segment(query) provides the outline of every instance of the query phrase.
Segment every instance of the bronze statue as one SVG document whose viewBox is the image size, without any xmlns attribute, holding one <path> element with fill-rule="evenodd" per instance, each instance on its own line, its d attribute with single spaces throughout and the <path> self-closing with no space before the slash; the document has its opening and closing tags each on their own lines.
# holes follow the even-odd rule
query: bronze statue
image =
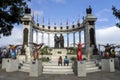
<svg viewBox="0 0 120 80">
<path fill-rule="evenodd" d="M 89 8 L 86 8 L 86 14 L 92 14 L 92 9 L 90 5 Z"/>
<path fill-rule="evenodd" d="M 60 48 L 64 48 L 64 38 L 62 34 L 60 34 Z"/>
<path fill-rule="evenodd" d="M 61 33 L 59 38 L 57 35 L 58 34 L 55 34 L 54 39 L 54 48 L 64 48 L 64 38 L 62 34 Z"/>
<path fill-rule="evenodd" d="M 59 36 L 58 38 L 57 34 L 55 34 L 54 39 L 54 48 L 59 48 Z"/>
</svg>

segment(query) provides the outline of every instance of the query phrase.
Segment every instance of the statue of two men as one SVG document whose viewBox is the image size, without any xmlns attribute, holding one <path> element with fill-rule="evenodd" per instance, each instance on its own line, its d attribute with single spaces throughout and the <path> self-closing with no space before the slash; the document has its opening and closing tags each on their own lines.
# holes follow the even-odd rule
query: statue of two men
<svg viewBox="0 0 120 80">
<path fill-rule="evenodd" d="M 64 48 L 64 38 L 62 34 L 61 33 L 59 38 L 57 35 L 58 34 L 55 34 L 54 39 L 54 47 L 57 48 Z"/>
</svg>

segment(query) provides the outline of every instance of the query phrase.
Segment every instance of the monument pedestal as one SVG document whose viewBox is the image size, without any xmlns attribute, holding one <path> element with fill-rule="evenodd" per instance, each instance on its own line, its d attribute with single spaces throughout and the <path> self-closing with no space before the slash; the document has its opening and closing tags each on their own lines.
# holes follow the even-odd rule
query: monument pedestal
<svg viewBox="0 0 120 80">
<path fill-rule="evenodd" d="M 37 77 L 41 75 L 42 75 L 42 61 L 40 60 L 35 60 L 37 61 L 32 61 L 30 64 L 30 71 L 29 75 L 32 77 Z"/>
<path fill-rule="evenodd" d="M 101 63 L 102 67 L 102 71 L 115 72 L 115 70 L 114 59 L 112 58 L 108 59 L 102 59 Z"/>
<path fill-rule="evenodd" d="M 8 61 L 7 59 L 6 72 L 9 72 L 18 71 L 19 61 L 16 59 L 9 59 Z"/>
<path fill-rule="evenodd" d="M 10 58 L 3 58 L 2 61 L 2 69 L 6 69 L 7 63 L 8 65 L 8 60 L 12 59 Z"/>
<path fill-rule="evenodd" d="M 80 77 L 86 77 L 86 66 L 85 61 L 77 61 L 77 76 Z"/>
<path fill-rule="evenodd" d="M 63 48 L 56 48 L 52 50 L 51 52 L 51 54 L 52 52 L 51 61 L 55 62 L 53 61 L 58 61 L 58 59 L 61 55 L 63 59 L 64 59 L 64 58 L 67 54 L 67 49 Z"/>
</svg>

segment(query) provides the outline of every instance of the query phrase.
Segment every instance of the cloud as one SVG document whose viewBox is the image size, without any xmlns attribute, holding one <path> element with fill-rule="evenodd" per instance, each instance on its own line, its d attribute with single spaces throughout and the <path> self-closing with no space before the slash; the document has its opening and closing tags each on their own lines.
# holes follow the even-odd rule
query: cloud
<svg viewBox="0 0 120 80">
<path fill-rule="evenodd" d="M 96 30 L 96 40 L 98 44 L 104 44 L 109 43 L 116 44 L 120 44 L 120 36 L 119 38 L 120 33 L 120 29 L 115 26 L 111 27 L 102 29 Z"/>
<path fill-rule="evenodd" d="M 97 19 L 97 22 L 106 22 L 110 21 L 106 18 L 101 18 Z"/>
<path fill-rule="evenodd" d="M 12 31 L 12 35 L 7 37 L 2 37 L 0 40 L 0 47 L 3 46 L 8 46 L 10 44 L 16 45 L 17 44 L 22 44 L 22 34 L 23 36 L 22 32 L 22 28 L 18 27 L 14 27 Z"/>
<path fill-rule="evenodd" d="M 109 20 L 108 14 L 112 13 L 111 12 L 109 9 L 104 9 L 100 11 L 95 14 L 95 16 L 99 19 L 96 21 L 101 22 L 108 22 Z"/>
</svg>

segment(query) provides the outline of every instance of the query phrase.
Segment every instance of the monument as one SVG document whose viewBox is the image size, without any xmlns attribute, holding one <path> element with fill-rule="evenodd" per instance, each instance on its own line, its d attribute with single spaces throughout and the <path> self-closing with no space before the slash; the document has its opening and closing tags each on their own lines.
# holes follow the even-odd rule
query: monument
<svg viewBox="0 0 120 80">
<path fill-rule="evenodd" d="M 50 34 L 54 33 L 54 49 L 59 49 L 57 52 L 57 53 L 61 53 L 62 50 L 59 50 L 61 49 L 65 49 L 65 47 L 69 48 L 70 43 L 69 42 L 69 38 L 70 36 L 68 35 L 73 34 L 73 47 L 75 47 L 76 39 L 80 40 L 79 41 L 80 44 L 81 42 L 81 31 L 84 31 L 84 35 L 85 41 L 84 40 L 85 46 L 84 45 L 86 53 L 87 54 L 89 54 L 89 52 L 88 52 L 91 46 L 92 48 L 90 49 L 93 49 L 93 53 L 91 54 L 90 52 L 90 55 L 93 55 L 97 49 L 96 45 L 95 32 L 95 21 L 98 19 L 94 17 L 92 13 L 92 9 L 90 5 L 89 8 L 86 9 L 86 14 L 87 14 L 82 23 L 81 23 L 78 21 L 76 25 L 74 24 L 71 26 L 68 25 L 68 20 L 66 23 L 66 28 L 61 25 L 61 27 L 59 28 L 57 28 L 56 23 L 54 26 L 56 27 L 51 27 L 50 25 L 50 21 L 48 22 L 48 26 L 45 26 L 44 23 L 41 25 L 37 25 L 40 23 L 35 23 L 35 22 L 32 17 L 31 14 L 31 10 L 30 8 L 26 8 L 25 10 L 25 14 L 22 19 L 23 25 L 23 45 L 26 45 L 27 51 L 26 53 L 31 55 L 33 51 L 32 50 L 33 45 L 32 44 L 28 44 L 30 43 L 28 42 L 33 43 L 33 31 L 36 32 L 36 43 L 38 43 L 38 30 L 42 36 L 41 39 L 42 43 L 44 43 L 44 34 L 47 33 L 48 35 L 48 44 L 47 44 L 50 48 Z M 65 40 L 63 35 L 63 33 L 64 35 L 66 34 L 67 36 Z M 78 37 L 76 37 L 76 33 L 78 32 Z M 66 44 L 63 42 L 66 42 L 67 46 L 63 46 Z M 56 53 L 52 54 L 54 55 Z M 52 51 L 54 52 L 56 51 Z M 61 36 L 58 36 L 59 35 Z M 65 41 L 66 40 L 68 41 Z M 67 54 L 67 51 L 66 52 Z"/>
</svg>

